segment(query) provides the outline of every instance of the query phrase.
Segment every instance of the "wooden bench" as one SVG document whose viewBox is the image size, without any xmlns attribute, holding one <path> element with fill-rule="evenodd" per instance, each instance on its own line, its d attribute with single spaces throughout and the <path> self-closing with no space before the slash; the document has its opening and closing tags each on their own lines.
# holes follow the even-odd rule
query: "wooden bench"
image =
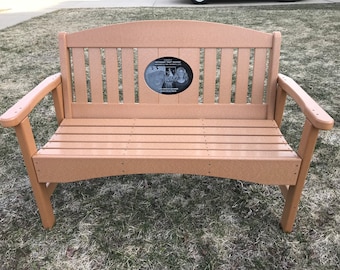
<svg viewBox="0 0 340 270">
<path fill-rule="evenodd" d="M 286 202 L 281 221 L 282 231 L 291 232 L 317 138 L 319 129 L 327 130 L 332 128 L 333 120 L 312 98 L 291 79 L 278 73 L 281 36 L 279 32 L 266 33 L 229 25 L 194 21 L 142 21 L 113 25 L 68 34 L 59 33 L 61 73 L 48 77 L 0 117 L 1 126 L 15 128 L 44 228 L 50 228 L 56 223 L 50 199 L 57 184 L 101 177 L 128 174 L 167 173 L 193 174 L 236 179 L 257 183 L 280 186 Z M 59 127 L 44 147 L 37 149 L 28 117 L 33 108 L 51 91 Z M 280 128 L 287 93 L 295 100 L 306 117 L 298 152 L 294 152 L 281 133 Z"/>
</svg>

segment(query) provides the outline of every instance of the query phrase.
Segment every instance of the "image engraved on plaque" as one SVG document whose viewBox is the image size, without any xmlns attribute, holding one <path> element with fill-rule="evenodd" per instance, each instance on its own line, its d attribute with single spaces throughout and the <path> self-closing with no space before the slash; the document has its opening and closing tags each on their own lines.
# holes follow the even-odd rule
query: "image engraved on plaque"
<svg viewBox="0 0 340 270">
<path fill-rule="evenodd" d="M 191 83 L 193 78 L 193 74 L 192 70 L 188 64 L 184 61 L 180 59 L 173 57 L 163 57 L 155 60 L 150 63 L 147 67 L 145 71 L 144 76 L 146 83 L 150 88 L 158 93 L 170 95 L 179 93 L 185 90 L 189 87 Z"/>
</svg>

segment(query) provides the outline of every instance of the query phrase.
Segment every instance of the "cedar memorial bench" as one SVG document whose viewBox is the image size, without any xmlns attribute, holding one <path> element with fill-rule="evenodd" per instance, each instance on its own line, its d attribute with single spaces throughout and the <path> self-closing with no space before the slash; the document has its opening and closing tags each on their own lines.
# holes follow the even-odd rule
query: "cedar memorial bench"
<svg viewBox="0 0 340 270">
<path fill-rule="evenodd" d="M 101 177 L 128 174 L 167 173 L 192 174 L 237 179 L 256 183 L 280 186 L 285 202 L 281 223 L 282 231 L 291 232 L 319 131 L 333 128 L 333 120 L 298 84 L 288 77 L 278 73 L 281 36 L 279 32 L 265 33 L 235 26 L 206 22 L 177 21 L 140 21 L 113 25 L 72 33 L 59 33 L 61 73 L 48 77 L 0 117 L 1 126 L 15 128 L 44 228 L 50 228 L 56 223 L 50 199 L 57 184 Z M 51 91 L 53 97 L 58 127 L 55 133 L 41 149 L 37 149 L 28 116 L 34 107 Z M 296 101 L 306 118 L 298 151 L 293 151 L 281 133 L 280 128 L 287 94 Z"/>
</svg>

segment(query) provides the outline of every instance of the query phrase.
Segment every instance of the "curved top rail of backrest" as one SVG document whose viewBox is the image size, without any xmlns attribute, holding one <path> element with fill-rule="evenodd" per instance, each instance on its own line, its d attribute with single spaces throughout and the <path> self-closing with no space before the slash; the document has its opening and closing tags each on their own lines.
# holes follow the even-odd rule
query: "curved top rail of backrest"
<svg viewBox="0 0 340 270">
<path fill-rule="evenodd" d="M 223 24 L 210 22 L 182 20 L 151 20 L 149 21 L 141 21 L 116 24 L 67 34 L 67 47 L 112 47 L 135 47 L 160 48 L 164 47 L 169 48 L 184 47 L 188 48 L 195 47 L 215 48 L 220 47 L 235 47 L 239 48 L 246 47 L 256 47 L 271 48 L 273 43 L 273 34 L 258 31 L 237 26 Z M 154 36 L 157 32 L 157 38 Z"/>
</svg>

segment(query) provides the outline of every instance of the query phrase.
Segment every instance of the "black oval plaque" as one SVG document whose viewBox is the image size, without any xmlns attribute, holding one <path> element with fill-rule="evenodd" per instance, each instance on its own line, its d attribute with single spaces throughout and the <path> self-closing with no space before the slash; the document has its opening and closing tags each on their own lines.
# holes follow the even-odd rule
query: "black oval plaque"
<svg viewBox="0 0 340 270">
<path fill-rule="evenodd" d="M 193 78 L 193 74 L 192 70 L 188 64 L 184 61 L 180 59 L 173 57 L 162 57 L 164 58 L 159 58 L 151 62 L 147 67 L 144 74 L 145 81 L 150 88 L 158 93 L 170 95 L 179 93 L 185 90 L 189 87 L 191 83 Z"/>
</svg>

